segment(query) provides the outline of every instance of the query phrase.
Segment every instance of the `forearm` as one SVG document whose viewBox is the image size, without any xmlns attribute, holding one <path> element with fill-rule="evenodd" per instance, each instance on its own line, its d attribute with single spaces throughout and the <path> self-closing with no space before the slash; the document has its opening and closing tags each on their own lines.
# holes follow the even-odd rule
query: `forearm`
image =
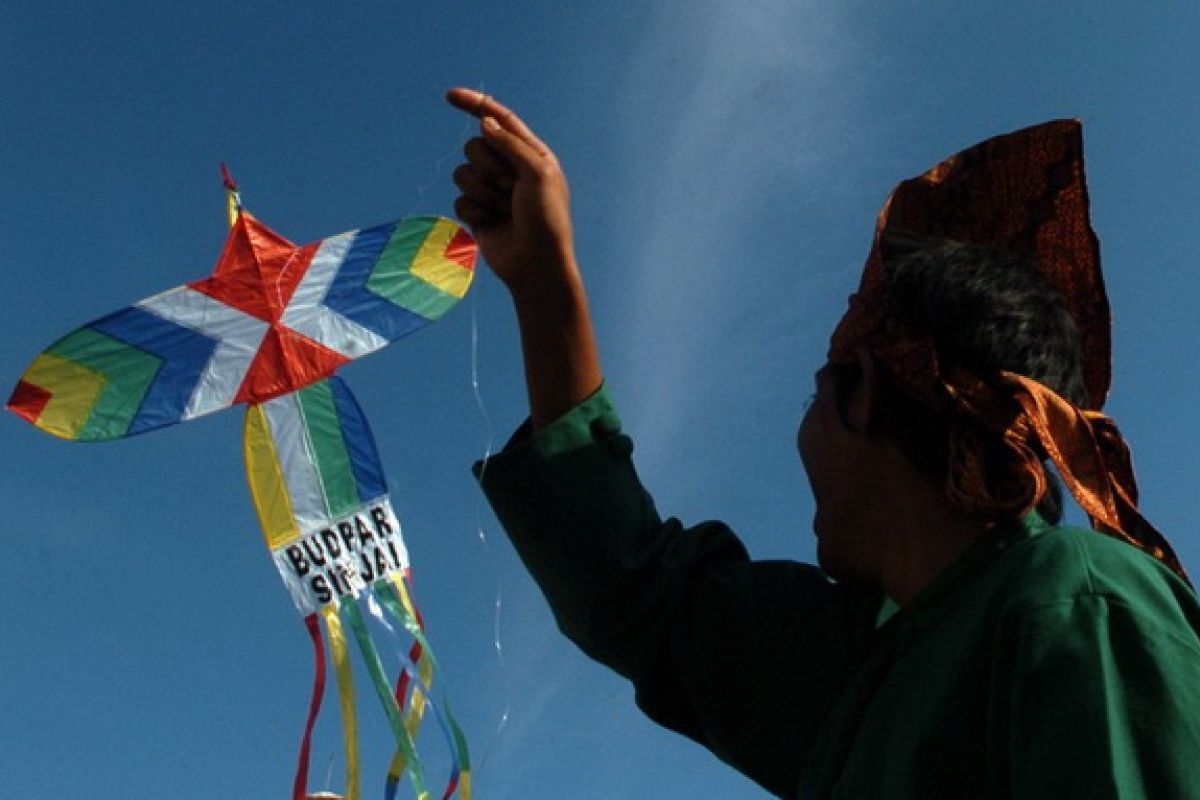
<svg viewBox="0 0 1200 800">
<path fill-rule="evenodd" d="M 555 155 L 518 116 L 491 97 L 461 87 L 448 92 L 448 100 L 457 107 L 480 118 L 482 136 L 469 140 L 464 149 L 468 162 L 455 169 L 454 181 L 463 193 L 455 202 L 456 211 L 471 227 L 487 263 L 508 288 L 514 300 L 521 337 L 532 423 L 535 429 L 542 428 L 583 401 L 600 386 L 601 372 L 582 279 L 574 256 L 567 181 Z"/>
<path fill-rule="evenodd" d="M 602 380 L 598 351 L 583 283 L 572 256 L 568 255 L 566 263 L 542 272 L 512 294 L 519 327 L 532 425 L 535 430 L 541 429 L 573 408 L 596 391 Z"/>
</svg>

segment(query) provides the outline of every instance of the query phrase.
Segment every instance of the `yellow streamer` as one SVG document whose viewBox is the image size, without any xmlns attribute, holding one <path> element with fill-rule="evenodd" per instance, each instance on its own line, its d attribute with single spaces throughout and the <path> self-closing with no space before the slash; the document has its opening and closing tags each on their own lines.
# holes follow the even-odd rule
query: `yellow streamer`
<svg viewBox="0 0 1200 800">
<path fill-rule="evenodd" d="M 431 688 L 434 674 L 432 655 L 424 646 L 416 666 L 420 681 L 413 681 L 409 708 L 405 713 L 404 724 L 410 738 L 415 741 L 427 707 L 427 697 L 421 687 Z M 405 610 L 416 624 L 420 625 L 416 609 L 402 577 L 396 573 L 392 573 L 389 580 L 395 587 Z M 403 771 L 406 761 L 402 753 L 396 752 L 391 765 L 391 773 L 398 775 Z M 466 795 L 461 795 L 465 800 L 469 800 L 469 786 Z"/>
<path fill-rule="evenodd" d="M 354 688 L 345 634 L 335 605 L 323 607 L 321 613 L 324 618 L 335 669 L 343 724 L 344 746 L 346 766 L 346 800 L 360 800 L 360 770 Z"/>
<path fill-rule="evenodd" d="M 415 741 L 426 707 L 426 698 L 420 687 L 420 683 L 429 686 L 432 679 L 432 667 L 427 650 L 423 648 L 417 667 L 420 682 L 413 681 L 410 706 L 405 713 L 404 726 L 411 740 Z M 415 608 L 402 577 L 397 573 L 393 573 L 388 577 L 396 589 L 402 605 L 415 624 L 420 624 Z M 394 755 L 390 767 L 390 772 L 397 776 L 402 773 L 407 763 L 403 753 L 398 750 Z"/>
<path fill-rule="evenodd" d="M 397 590 L 402 604 L 412 619 L 416 624 L 420 625 L 419 618 L 414 605 L 408 592 L 407 587 L 399 573 L 393 572 L 389 576 L 391 582 Z"/>
<path fill-rule="evenodd" d="M 411 739 L 415 739 L 426 708 L 426 697 L 420 686 L 432 688 L 433 669 L 430 660 L 423 649 L 417 666 L 421 684 L 413 685 L 410 705 L 405 717 L 405 726 Z"/>
</svg>

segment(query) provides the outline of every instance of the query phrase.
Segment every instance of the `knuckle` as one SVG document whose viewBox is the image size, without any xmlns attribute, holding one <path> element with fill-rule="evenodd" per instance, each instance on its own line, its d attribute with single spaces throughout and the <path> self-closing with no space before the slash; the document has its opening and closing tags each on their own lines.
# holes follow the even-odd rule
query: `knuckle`
<svg viewBox="0 0 1200 800">
<path fill-rule="evenodd" d="M 497 196 L 506 195 L 511 191 L 511 187 L 505 185 L 505 176 L 497 173 L 486 173 L 478 176 L 479 180 L 480 186 L 490 194 Z"/>
<path fill-rule="evenodd" d="M 476 185 L 464 190 L 464 196 L 472 202 L 481 207 L 486 207 L 495 203 L 494 194 L 487 190 L 487 188 L 481 185 Z"/>
<path fill-rule="evenodd" d="M 560 173 L 558 166 L 553 159 L 540 159 L 534 163 L 534 172 L 537 177 L 544 181 L 549 182 L 557 178 Z"/>
<path fill-rule="evenodd" d="M 483 204 L 489 200 L 492 194 L 486 185 L 479 181 L 474 181 L 468 186 L 463 188 L 463 194 L 476 203 Z"/>
<path fill-rule="evenodd" d="M 464 154 L 469 159 L 473 161 L 478 159 L 481 153 L 485 152 L 486 144 L 480 137 L 474 137 L 467 141 L 464 147 Z"/>
</svg>

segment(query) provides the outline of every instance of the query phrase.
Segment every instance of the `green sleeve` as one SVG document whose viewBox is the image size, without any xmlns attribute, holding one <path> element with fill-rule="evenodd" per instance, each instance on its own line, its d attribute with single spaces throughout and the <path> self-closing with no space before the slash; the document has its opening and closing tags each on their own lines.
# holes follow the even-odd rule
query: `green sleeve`
<svg viewBox="0 0 1200 800">
<path fill-rule="evenodd" d="M 777 795 L 794 796 L 803 759 L 844 680 L 855 651 L 853 631 L 870 632 L 876 606 L 831 584 L 818 569 L 789 562 L 752 562 L 738 539 L 719 521 L 686 528 L 676 519 L 663 520 L 636 475 L 631 458 L 633 446 L 603 389 L 558 421 L 531 435 L 525 426 L 502 452 L 476 469 L 488 498 L 521 558 L 547 598 L 561 630 L 585 652 L 633 681 L 639 706 L 661 724 L 693 738 Z"/>
<path fill-rule="evenodd" d="M 1200 798 L 1200 653 L 1194 635 L 1118 597 L 1087 595 L 1045 604 L 1024 615 L 1013 648 L 1016 682 L 1007 709 L 1013 719 L 1004 739 L 1012 748 L 1009 769 L 1012 798 Z"/>
</svg>

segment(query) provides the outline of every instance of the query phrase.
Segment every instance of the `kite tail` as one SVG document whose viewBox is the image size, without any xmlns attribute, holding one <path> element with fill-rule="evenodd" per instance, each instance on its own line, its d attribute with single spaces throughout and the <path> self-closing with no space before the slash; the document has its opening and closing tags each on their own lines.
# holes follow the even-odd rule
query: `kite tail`
<svg viewBox="0 0 1200 800">
<path fill-rule="evenodd" d="M 405 724 L 411 736 L 415 736 L 427 708 L 431 711 L 444 736 L 451 759 L 451 772 L 442 796 L 446 800 L 458 792 L 459 800 L 470 800 L 470 765 L 465 736 L 450 711 L 448 702 L 443 698 L 443 712 L 433 700 L 431 690 L 436 664 L 431 648 L 423 639 L 414 641 L 407 657 L 401 652 L 396 653 L 403 666 L 396 687 L 395 697 L 399 707 L 404 708 L 406 697 L 410 698 L 405 716 Z M 394 574 L 387 583 L 380 582 L 374 595 L 368 598 L 368 607 L 379 622 L 390 631 L 395 631 L 384 617 L 380 604 L 398 621 L 407 628 L 414 623 L 423 630 L 424 624 L 402 577 Z M 405 768 L 406 755 L 399 750 L 392 759 L 385 788 L 385 800 L 394 800 L 400 776 Z"/>
<path fill-rule="evenodd" d="M 431 685 L 433 674 L 432 664 L 420 642 L 414 641 L 406 657 L 399 653 L 402 665 L 393 695 L 398 705 L 404 713 L 404 725 L 411 739 L 416 739 L 426 706 L 426 693 L 415 684 L 420 684 L 427 688 Z M 395 800 L 400 778 L 404 771 L 405 763 L 404 754 L 398 750 L 391 759 L 385 784 L 385 800 Z M 370 610 L 383 624 L 387 625 L 376 605 L 370 605 Z"/>
<path fill-rule="evenodd" d="M 244 451 L 251 492 L 271 555 L 298 610 L 304 615 L 320 660 L 322 624 L 334 668 L 343 722 L 347 800 L 360 800 L 360 771 L 356 701 L 347 642 L 352 635 L 392 733 L 396 749 L 388 775 L 386 795 L 393 799 L 402 775 L 409 777 L 416 800 L 432 800 L 416 744 L 422 720 L 432 713 L 443 733 L 452 765 L 443 798 L 470 799 L 470 773 L 465 739 L 457 722 L 434 702 L 429 688 L 439 668 L 405 579 L 410 567 L 400 525 L 389 500 L 381 464 L 365 418 L 345 384 L 334 378 L 250 407 L 246 416 Z M 310 762 L 310 747 L 324 681 L 324 660 L 320 661 L 297 769 L 294 800 L 302 798 Z M 393 682 L 389 680 L 360 601 L 389 634 L 401 666 Z"/>
<path fill-rule="evenodd" d="M 360 765 L 358 749 L 357 720 L 355 706 L 355 693 L 346 640 L 336 605 L 331 605 L 321 609 L 329 636 L 337 680 L 343 727 L 343 738 L 346 769 L 346 793 L 345 800 L 360 800 Z"/>
<path fill-rule="evenodd" d="M 400 752 L 404 754 L 407 766 L 406 770 L 418 800 L 429 800 L 429 793 L 425 786 L 424 771 L 406 727 L 375 646 L 367 630 L 356 601 L 348 598 L 342 604 L 342 608 L 347 617 L 358 644 L 363 661 L 366 665 L 374 687 L 387 717 Z"/>
<path fill-rule="evenodd" d="M 305 800 L 307 793 L 307 777 L 309 769 L 312 735 L 321 706 L 325 687 L 326 669 L 324 644 L 317 615 L 313 613 L 305 617 L 305 622 L 314 646 L 315 663 L 314 682 L 309 711 L 303 734 L 294 782 L 293 800 Z"/>
<path fill-rule="evenodd" d="M 448 700 L 446 706 L 446 715 L 453 734 L 456 771 L 451 777 L 451 781 L 443 796 L 443 800 L 449 799 L 457 787 L 459 800 L 471 800 L 471 774 L 467 741 L 464 733 L 451 712 Z"/>
</svg>

